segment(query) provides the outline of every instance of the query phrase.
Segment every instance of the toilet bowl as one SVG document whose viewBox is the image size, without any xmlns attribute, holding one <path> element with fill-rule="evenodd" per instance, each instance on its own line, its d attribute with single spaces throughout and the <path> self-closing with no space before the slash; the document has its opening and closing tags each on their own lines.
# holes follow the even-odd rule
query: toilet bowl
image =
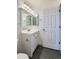
<svg viewBox="0 0 79 59">
<path fill-rule="evenodd" d="M 18 53 L 17 58 L 18 59 L 29 59 L 28 55 L 23 53 Z"/>
</svg>

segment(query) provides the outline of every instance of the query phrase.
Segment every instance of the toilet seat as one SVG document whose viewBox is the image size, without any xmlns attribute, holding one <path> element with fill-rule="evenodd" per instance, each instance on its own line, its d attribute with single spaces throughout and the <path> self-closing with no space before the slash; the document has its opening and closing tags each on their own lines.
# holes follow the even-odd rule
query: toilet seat
<svg viewBox="0 0 79 59">
<path fill-rule="evenodd" d="M 23 53 L 18 53 L 17 58 L 18 59 L 29 59 L 28 55 Z"/>
</svg>

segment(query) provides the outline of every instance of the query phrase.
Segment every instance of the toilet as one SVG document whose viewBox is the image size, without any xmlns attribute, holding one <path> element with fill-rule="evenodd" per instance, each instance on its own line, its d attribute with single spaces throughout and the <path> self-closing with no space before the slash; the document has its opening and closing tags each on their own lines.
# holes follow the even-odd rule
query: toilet
<svg viewBox="0 0 79 59">
<path fill-rule="evenodd" d="M 18 59 L 29 59 L 28 55 L 24 53 L 18 53 L 17 58 Z"/>
</svg>

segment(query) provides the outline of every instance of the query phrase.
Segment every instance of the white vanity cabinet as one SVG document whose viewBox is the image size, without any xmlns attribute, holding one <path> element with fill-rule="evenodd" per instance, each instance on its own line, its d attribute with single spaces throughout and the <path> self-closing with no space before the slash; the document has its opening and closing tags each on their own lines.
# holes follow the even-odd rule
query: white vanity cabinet
<svg viewBox="0 0 79 59">
<path fill-rule="evenodd" d="M 28 53 L 28 56 L 32 57 L 33 53 L 35 50 L 38 44 L 37 37 L 37 33 L 35 33 L 27 35 L 26 33 L 22 33 L 22 44 L 23 50 L 27 55 Z"/>
</svg>

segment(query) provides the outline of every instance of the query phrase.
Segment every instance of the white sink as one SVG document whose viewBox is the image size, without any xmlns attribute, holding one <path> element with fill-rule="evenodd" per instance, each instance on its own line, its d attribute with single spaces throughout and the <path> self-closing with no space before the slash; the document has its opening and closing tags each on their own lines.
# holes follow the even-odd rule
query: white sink
<svg viewBox="0 0 79 59">
<path fill-rule="evenodd" d="M 27 30 L 23 30 L 21 31 L 22 33 L 31 34 L 38 32 L 38 29 L 29 29 Z"/>
</svg>

